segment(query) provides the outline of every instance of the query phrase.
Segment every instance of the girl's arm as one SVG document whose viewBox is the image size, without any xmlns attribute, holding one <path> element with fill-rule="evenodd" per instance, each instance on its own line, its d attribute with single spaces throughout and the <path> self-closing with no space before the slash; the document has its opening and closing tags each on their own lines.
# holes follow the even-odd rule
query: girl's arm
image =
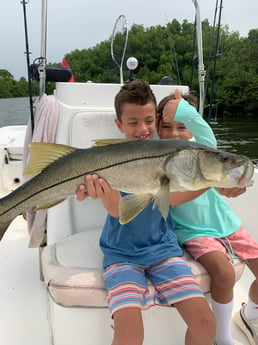
<svg viewBox="0 0 258 345">
<path fill-rule="evenodd" d="M 183 98 L 168 101 L 164 108 L 163 113 L 163 118 L 164 122 L 168 122 L 172 120 L 177 121 L 184 123 L 185 127 L 192 133 L 197 143 L 211 147 L 216 148 L 217 142 L 212 130 L 209 125 L 197 111 L 196 108 L 191 105 L 186 101 Z"/>
<path fill-rule="evenodd" d="M 187 101 L 181 100 L 178 105 L 174 120 L 177 121 L 183 122 L 188 130 L 193 134 L 197 143 L 211 147 L 216 148 L 217 142 L 214 133 L 209 125 L 198 112 L 195 107 L 191 106 Z"/>
</svg>

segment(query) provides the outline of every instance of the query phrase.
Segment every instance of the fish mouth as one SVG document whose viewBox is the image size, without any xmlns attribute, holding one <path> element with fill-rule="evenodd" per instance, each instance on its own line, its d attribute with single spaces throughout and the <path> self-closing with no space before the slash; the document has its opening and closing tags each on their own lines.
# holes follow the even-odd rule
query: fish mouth
<svg viewBox="0 0 258 345">
<path fill-rule="evenodd" d="M 234 179 L 237 183 L 239 187 L 249 187 L 253 185 L 253 182 L 252 177 L 254 173 L 254 165 L 251 161 L 247 161 L 246 164 L 243 165 L 238 167 L 237 168 L 232 170 L 230 174 L 230 178 Z"/>
</svg>

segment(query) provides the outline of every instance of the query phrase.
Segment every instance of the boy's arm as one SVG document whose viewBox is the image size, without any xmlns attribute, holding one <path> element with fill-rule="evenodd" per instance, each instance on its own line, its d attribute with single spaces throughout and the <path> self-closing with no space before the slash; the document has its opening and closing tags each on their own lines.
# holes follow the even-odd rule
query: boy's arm
<svg viewBox="0 0 258 345">
<path fill-rule="evenodd" d="M 85 185 L 80 185 L 77 190 L 76 196 L 78 201 L 81 201 L 88 197 L 95 199 L 101 199 L 103 205 L 109 214 L 114 217 L 119 217 L 119 204 L 121 196 L 119 191 L 111 189 L 108 183 L 102 178 L 95 174 L 87 175 L 85 181 Z"/>
</svg>

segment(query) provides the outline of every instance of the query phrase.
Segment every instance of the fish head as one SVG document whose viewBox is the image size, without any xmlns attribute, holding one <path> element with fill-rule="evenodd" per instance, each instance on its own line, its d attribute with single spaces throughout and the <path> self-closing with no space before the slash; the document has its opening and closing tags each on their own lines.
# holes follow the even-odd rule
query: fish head
<svg viewBox="0 0 258 345">
<path fill-rule="evenodd" d="M 221 170 L 221 176 L 219 176 L 215 187 L 222 187 L 226 188 L 237 187 L 247 187 L 252 186 L 253 182 L 252 179 L 254 172 L 254 165 L 248 157 L 240 155 L 230 153 L 218 150 L 218 153 L 213 155 L 213 158 L 210 157 L 208 161 L 210 165 L 210 169 L 219 170 L 219 165 Z M 202 171 L 206 174 L 205 166 L 208 167 L 204 162 L 205 157 L 200 164 L 202 167 Z M 208 179 L 208 175 L 206 175 Z M 209 171 L 206 172 L 209 173 Z"/>
<path fill-rule="evenodd" d="M 170 182 L 170 190 L 179 190 L 183 191 L 190 190 L 197 190 L 209 187 L 222 187 L 226 188 L 251 186 L 252 184 L 251 178 L 252 178 L 254 171 L 253 163 L 246 157 L 214 149 L 201 149 L 195 148 L 193 149 L 186 149 L 177 151 L 168 157 L 165 169 Z"/>
</svg>

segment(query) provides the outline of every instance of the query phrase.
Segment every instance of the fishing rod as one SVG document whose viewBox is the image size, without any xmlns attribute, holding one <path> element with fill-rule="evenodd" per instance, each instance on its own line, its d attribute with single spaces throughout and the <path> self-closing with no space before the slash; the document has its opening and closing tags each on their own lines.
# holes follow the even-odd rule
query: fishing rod
<svg viewBox="0 0 258 345">
<path fill-rule="evenodd" d="M 210 74 L 211 65 L 211 61 L 213 52 L 213 46 L 215 34 L 215 30 L 217 13 L 217 4 L 218 0 L 216 0 L 217 2 L 216 1 L 215 11 L 213 19 L 212 34 L 211 34 L 209 51 L 207 69 L 207 76 L 205 84 L 205 97 L 206 99 L 208 88 L 208 82 Z M 204 108 L 213 106 L 210 104 L 209 104 L 204 104 Z"/>
<path fill-rule="evenodd" d="M 28 40 L 27 18 L 26 11 L 26 4 L 28 4 L 29 0 L 22 0 L 23 10 L 24 20 L 25 38 L 26 52 L 25 50 L 27 64 L 28 82 L 29 96 L 30 110 L 30 114 L 32 133 L 34 130 L 34 118 L 33 105 L 32 86 L 31 76 L 30 69 L 30 54 Z"/>
<path fill-rule="evenodd" d="M 38 67 L 39 78 L 40 84 L 40 93 L 39 97 L 41 98 L 45 92 L 46 76 L 46 50 L 47 30 L 47 0 L 42 0 L 41 19 L 41 45 L 40 60 L 39 58 L 40 63 Z"/>
<path fill-rule="evenodd" d="M 173 59 L 174 61 L 177 77 L 178 85 L 181 85 L 181 82 L 180 73 L 177 60 L 174 43 L 173 44 L 172 34 L 170 29 L 168 19 L 167 21 L 167 18 L 165 22 L 168 36 L 168 40 L 170 52 L 172 56 L 172 69 L 173 67 Z"/>
<path fill-rule="evenodd" d="M 194 78 L 195 62 L 196 58 L 195 54 L 196 44 L 196 30 L 194 30 L 194 34 L 192 48 L 192 58 L 191 73 L 189 85 L 190 90 L 194 89 L 193 88 Z M 194 26 L 196 29 L 196 19 L 195 17 L 195 22 Z"/>
<path fill-rule="evenodd" d="M 220 35 L 221 19 L 221 15 L 223 4 L 223 0 L 220 0 L 219 12 L 219 16 L 217 28 L 216 44 L 214 58 L 213 70 L 212 77 L 212 81 L 210 97 L 210 105 L 209 110 L 208 121 L 212 120 L 211 119 L 212 113 L 212 107 L 214 96 L 214 89 L 215 87 L 216 75 L 217 59 L 219 55 L 219 45 Z M 218 0 L 217 1 L 216 5 L 216 9 L 217 11 L 218 4 Z M 217 113 L 217 108 L 216 111 Z"/>
<path fill-rule="evenodd" d="M 204 84 L 206 73 L 204 66 L 203 59 L 202 35 L 202 29 L 200 16 L 200 12 L 199 5 L 197 0 L 192 0 L 196 9 L 196 36 L 197 40 L 198 60 L 198 65 L 199 85 L 199 112 L 202 116 L 203 114 L 205 93 Z"/>
</svg>

